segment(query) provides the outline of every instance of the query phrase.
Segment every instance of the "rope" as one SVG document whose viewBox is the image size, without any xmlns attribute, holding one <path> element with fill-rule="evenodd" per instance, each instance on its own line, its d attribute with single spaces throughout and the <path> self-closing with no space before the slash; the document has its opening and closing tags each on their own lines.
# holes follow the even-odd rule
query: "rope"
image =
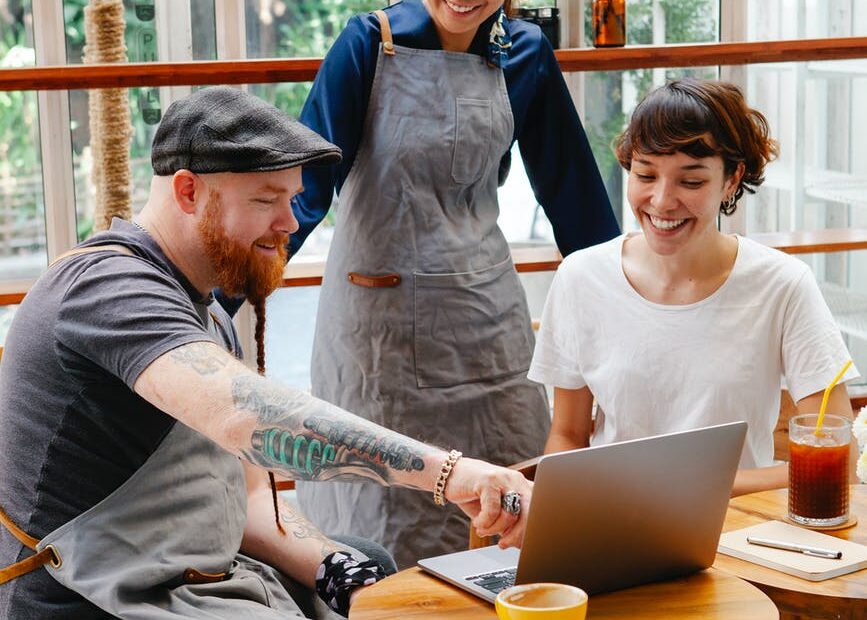
<svg viewBox="0 0 867 620">
<path fill-rule="evenodd" d="M 130 138 L 133 132 L 130 117 L 128 89 L 93 89 L 89 91 L 89 102 L 91 145 L 93 156 L 92 182 L 95 189 L 96 199 L 94 218 L 94 232 L 109 228 L 112 217 L 119 217 L 128 220 L 132 218 L 131 199 L 131 173 L 129 153 Z M 91 0 L 85 10 L 85 31 L 87 43 L 84 48 L 84 62 L 88 64 L 126 62 L 124 5 L 122 0 Z"/>
</svg>

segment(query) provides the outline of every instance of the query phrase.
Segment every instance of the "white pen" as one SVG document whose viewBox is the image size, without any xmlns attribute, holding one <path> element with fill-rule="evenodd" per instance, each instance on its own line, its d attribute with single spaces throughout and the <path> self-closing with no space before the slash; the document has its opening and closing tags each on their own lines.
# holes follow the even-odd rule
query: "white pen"
<svg viewBox="0 0 867 620">
<path fill-rule="evenodd" d="M 747 537 L 747 542 L 751 544 L 778 549 L 796 552 L 811 556 L 832 559 L 842 559 L 842 552 L 833 550 L 776 540 L 753 537 Z"/>
</svg>

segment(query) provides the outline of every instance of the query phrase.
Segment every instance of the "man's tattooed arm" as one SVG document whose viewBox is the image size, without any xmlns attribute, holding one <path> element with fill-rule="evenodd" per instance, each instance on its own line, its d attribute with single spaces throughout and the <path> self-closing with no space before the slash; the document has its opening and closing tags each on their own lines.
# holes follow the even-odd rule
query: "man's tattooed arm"
<svg viewBox="0 0 867 620">
<path fill-rule="evenodd" d="M 202 342 L 195 342 L 172 350 L 168 353 L 174 361 L 189 367 L 197 373 L 202 376 L 212 375 L 226 368 L 228 362 L 223 356 L 217 357 L 213 355 L 213 344 Z"/>
<path fill-rule="evenodd" d="M 271 383 L 258 376 L 244 374 L 232 378 L 232 396 L 236 413 L 249 413 L 257 419 L 250 438 L 250 445 L 241 450 L 243 456 L 253 463 L 295 479 L 323 481 L 332 479 L 349 480 L 367 479 L 383 484 L 393 484 L 400 472 L 413 473 L 425 470 L 425 457 L 439 453 L 435 449 L 376 425 L 302 392 Z"/>
<path fill-rule="evenodd" d="M 366 481 L 431 490 L 446 452 L 384 428 L 299 390 L 287 387 L 255 374 L 215 343 L 196 342 L 183 345 L 158 357 L 141 373 L 134 387 L 136 392 L 155 406 L 252 464 L 289 478 L 316 481 L 331 480 Z"/>
<path fill-rule="evenodd" d="M 336 551 L 347 551 L 346 547 L 330 539 L 326 536 L 301 513 L 282 498 L 280 498 L 279 518 L 287 534 L 297 541 L 308 540 L 319 544 L 322 559 Z"/>
</svg>

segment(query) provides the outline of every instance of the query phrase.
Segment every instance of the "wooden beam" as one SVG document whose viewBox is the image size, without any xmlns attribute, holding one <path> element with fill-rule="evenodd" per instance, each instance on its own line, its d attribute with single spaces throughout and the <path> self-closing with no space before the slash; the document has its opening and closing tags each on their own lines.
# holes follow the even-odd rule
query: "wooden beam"
<svg viewBox="0 0 867 620">
<path fill-rule="evenodd" d="M 240 60 L 55 66 L 7 69 L 0 70 L 0 91 L 23 90 L 63 90 L 124 87 L 301 82 L 313 80 L 322 62 L 320 58 Z M 563 71 L 601 71 L 665 67 L 708 66 L 867 58 L 867 37 L 845 37 L 840 38 L 721 43 L 648 45 L 617 48 L 585 48 L 556 50 L 555 54 Z"/>
<path fill-rule="evenodd" d="M 72 90 L 76 89 L 192 85 L 241 84 L 313 81 L 322 59 L 312 58 L 295 58 L 291 59 L 271 59 L 146 63 L 75 65 L 10 69 L 0 69 L 0 91 L 21 90 Z"/>
<path fill-rule="evenodd" d="M 11 305 L 19 304 L 23 299 L 27 291 L 19 291 L 21 292 L 4 293 L 0 293 L 0 306 Z"/>
<path fill-rule="evenodd" d="M 867 37 L 847 37 L 831 39 L 809 39 L 751 42 L 736 42 L 693 44 L 669 44 L 658 46 L 628 46 L 621 48 L 587 48 L 558 50 L 556 54 L 562 71 L 604 71 L 662 67 L 721 66 L 783 62 L 837 60 L 867 57 Z"/>
</svg>

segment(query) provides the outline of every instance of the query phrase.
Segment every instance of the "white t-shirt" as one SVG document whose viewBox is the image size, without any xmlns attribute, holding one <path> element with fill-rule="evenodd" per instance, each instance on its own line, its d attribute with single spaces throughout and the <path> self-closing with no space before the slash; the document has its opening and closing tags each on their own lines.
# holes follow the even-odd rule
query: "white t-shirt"
<svg viewBox="0 0 867 620">
<path fill-rule="evenodd" d="M 544 308 L 529 379 L 569 390 L 589 386 L 600 407 L 590 445 L 597 445 L 739 420 L 748 421 L 749 429 L 740 465 L 745 468 L 771 465 L 773 460 L 773 431 L 779 415 L 781 377 L 795 400 L 823 390 L 850 357 L 829 310 L 808 267 L 799 260 L 740 236 L 737 257 L 728 279 L 706 299 L 687 305 L 663 305 L 647 301 L 630 285 L 623 272 L 621 260 L 624 235 L 605 243 L 569 255 L 558 268 Z M 846 381 L 860 376 L 853 365 L 842 380 Z"/>
</svg>

